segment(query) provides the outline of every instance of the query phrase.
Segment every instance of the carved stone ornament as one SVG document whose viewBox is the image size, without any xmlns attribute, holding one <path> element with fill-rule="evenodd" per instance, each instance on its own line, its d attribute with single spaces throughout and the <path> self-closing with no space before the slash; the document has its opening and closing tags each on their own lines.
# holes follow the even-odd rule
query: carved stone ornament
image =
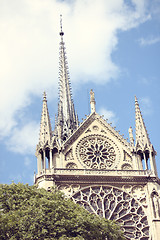
<svg viewBox="0 0 160 240">
<path fill-rule="evenodd" d="M 148 207 L 146 199 L 146 195 L 144 187 L 141 185 L 123 185 L 122 188 L 124 191 L 130 194 L 134 197 L 134 199 L 138 200 L 142 205 L 142 206 L 146 208 Z"/>
<path fill-rule="evenodd" d="M 72 185 L 67 184 L 63 184 L 58 186 L 58 190 L 59 190 L 65 193 L 65 195 L 69 197 L 79 190 L 80 189 L 80 185 L 78 184 L 70 184 Z"/>
<path fill-rule="evenodd" d="M 90 99 L 91 101 L 95 101 L 95 98 L 93 90 L 91 88 L 90 95 Z"/>
<path fill-rule="evenodd" d="M 92 130 L 98 131 L 99 129 L 100 128 L 96 125 L 95 124 L 92 128 L 94 129 Z"/>
<path fill-rule="evenodd" d="M 72 162 L 68 163 L 66 166 L 66 168 L 71 169 L 77 169 L 78 168 L 76 164 Z"/>
<path fill-rule="evenodd" d="M 80 190 L 71 197 L 77 203 L 81 205 L 90 212 L 98 215 L 107 219 L 114 220 L 122 226 L 121 230 L 122 229 L 127 240 L 149 240 L 149 229 L 147 217 L 140 203 L 134 199 L 134 197 L 123 191 L 115 187 L 109 186 L 89 186 L 91 187 L 86 187 Z"/>
<path fill-rule="evenodd" d="M 154 188 L 151 195 L 153 208 L 154 217 L 157 219 L 159 219 L 160 217 L 160 209 L 159 196 L 156 190 Z"/>
<path fill-rule="evenodd" d="M 131 163 L 132 161 L 132 158 L 125 150 L 124 153 L 124 160 L 122 161 L 129 162 Z"/>
<path fill-rule="evenodd" d="M 81 140 L 78 144 L 76 148 L 76 153 L 78 158 L 83 165 L 88 168 L 97 169 L 110 169 L 114 167 L 116 163 L 116 154 L 115 147 L 118 152 L 118 149 L 114 143 L 112 141 L 105 137 L 100 135 L 89 135 Z"/>
<path fill-rule="evenodd" d="M 122 170 L 132 170 L 133 169 L 131 165 L 127 163 L 126 163 L 122 165 Z"/>
<path fill-rule="evenodd" d="M 72 149 L 70 149 L 65 156 L 65 160 L 68 161 L 74 161 L 73 152 L 72 154 Z"/>
</svg>

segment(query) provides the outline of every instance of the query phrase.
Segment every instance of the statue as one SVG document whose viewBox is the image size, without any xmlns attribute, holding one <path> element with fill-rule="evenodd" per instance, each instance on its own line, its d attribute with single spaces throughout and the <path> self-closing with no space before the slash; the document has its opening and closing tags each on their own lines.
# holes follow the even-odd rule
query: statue
<svg viewBox="0 0 160 240">
<path fill-rule="evenodd" d="M 95 101 L 95 98 L 93 90 L 91 88 L 90 95 L 90 101 Z"/>
<path fill-rule="evenodd" d="M 159 219 L 160 215 L 160 211 L 159 200 L 159 196 L 157 192 L 156 193 L 155 188 L 152 192 L 151 197 L 152 195 L 152 206 L 153 204 L 154 217 L 157 219 Z"/>
<path fill-rule="evenodd" d="M 95 99 L 94 93 L 92 89 L 91 88 L 90 95 L 90 99 L 91 113 L 92 113 L 96 111 L 95 104 L 96 104 Z"/>
</svg>

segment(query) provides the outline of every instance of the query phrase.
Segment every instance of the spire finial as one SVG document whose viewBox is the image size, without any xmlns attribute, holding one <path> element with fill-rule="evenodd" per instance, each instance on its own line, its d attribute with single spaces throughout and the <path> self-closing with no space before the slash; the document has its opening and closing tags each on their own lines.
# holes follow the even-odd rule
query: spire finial
<svg viewBox="0 0 160 240">
<path fill-rule="evenodd" d="M 64 35 L 64 32 L 62 30 L 62 13 L 60 16 L 60 34 L 59 32 L 60 36 L 62 36 Z"/>
<path fill-rule="evenodd" d="M 46 92 L 44 90 L 43 97 L 43 101 L 44 101 L 48 100 L 46 98 Z"/>
</svg>

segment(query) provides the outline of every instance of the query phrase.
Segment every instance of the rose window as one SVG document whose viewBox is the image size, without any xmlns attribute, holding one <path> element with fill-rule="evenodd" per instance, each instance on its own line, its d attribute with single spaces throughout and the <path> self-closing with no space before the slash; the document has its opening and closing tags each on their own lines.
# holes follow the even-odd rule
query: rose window
<svg viewBox="0 0 160 240">
<path fill-rule="evenodd" d="M 100 216 L 114 221 L 121 225 L 121 229 L 123 230 L 126 240 L 149 240 L 149 227 L 147 217 L 142 207 L 138 201 L 132 196 L 118 188 L 109 186 L 90 186 L 80 190 L 76 193 L 72 195 L 72 199 L 77 203 L 81 205 L 90 212 Z"/>
<path fill-rule="evenodd" d="M 98 169 L 110 169 L 113 165 L 115 162 L 116 158 L 116 154 L 113 146 L 109 143 L 105 137 L 97 136 L 88 136 L 82 140 L 78 146 L 78 156 L 79 158 L 83 163 L 85 165 L 89 168 Z"/>
</svg>

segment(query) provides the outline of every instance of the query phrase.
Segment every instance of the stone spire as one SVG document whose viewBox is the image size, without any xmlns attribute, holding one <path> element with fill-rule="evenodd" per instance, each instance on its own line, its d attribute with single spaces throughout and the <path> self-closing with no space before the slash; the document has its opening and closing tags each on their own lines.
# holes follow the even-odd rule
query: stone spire
<svg viewBox="0 0 160 240">
<path fill-rule="evenodd" d="M 136 132 L 136 146 L 139 145 L 142 149 L 143 151 L 145 147 L 150 147 L 151 145 L 151 144 L 146 128 L 142 115 L 140 109 L 137 98 L 136 97 L 135 95 L 135 116 Z"/>
<path fill-rule="evenodd" d="M 48 142 L 49 144 L 51 141 L 52 135 L 52 131 L 51 126 L 49 114 L 48 110 L 47 103 L 46 93 L 44 91 L 43 98 L 43 103 L 41 119 L 40 130 L 39 142 L 44 145 Z"/>
<path fill-rule="evenodd" d="M 136 134 L 136 138 L 135 147 L 137 152 L 140 156 L 142 162 L 144 159 L 144 164 L 143 169 L 147 170 L 149 169 L 153 172 L 151 173 L 157 176 L 157 172 L 155 159 L 156 151 L 155 151 L 153 146 L 150 141 L 146 128 L 142 115 L 140 109 L 137 98 L 135 96 L 135 116 Z"/>
<path fill-rule="evenodd" d="M 58 113 L 57 125 L 59 136 L 62 140 L 64 140 L 71 135 L 73 131 L 77 128 L 78 124 L 78 117 L 75 113 L 75 110 L 72 98 L 71 90 L 71 86 L 69 78 L 68 64 L 65 49 L 65 44 L 63 39 L 64 33 L 62 30 L 62 17 L 60 20 L 60 26 L 61 30 L 60 33 L 61 39 L 60 44 L 59 63 L 59 94 Z"/>
</svg>

